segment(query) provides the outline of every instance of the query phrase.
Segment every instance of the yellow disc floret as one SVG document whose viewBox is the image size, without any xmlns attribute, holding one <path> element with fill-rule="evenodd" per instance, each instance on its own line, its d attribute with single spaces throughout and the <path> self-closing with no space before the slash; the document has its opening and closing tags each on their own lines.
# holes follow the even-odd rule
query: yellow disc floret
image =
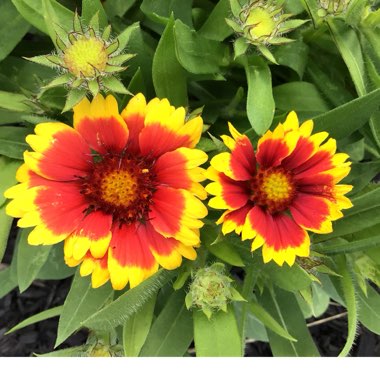
<svg viewBox="0 0 380 380">
<path fill-rule="evenodd" d="M 276 173 L 272 173 L 264 177 L 262 185 L 262 190 L 266 195 L 269 200 L 277 201 L 281 201 L 287 199 L 290 195 L 292 191 L 292 186 L 289 182 L 287 176 L 281 172 Z"/>
<path fill-rule="evenodd" d="M 105 68 L 107 63 L 108 57 L 104 43 L 99 39 L 95 37 L 87 37 L 83 36 L 82 38 L 77 40 L 71 45 L 64 50 L 64 55 L 63 59 L 68 70 L 77 77 L 94 77 L 97 75 L 97 71 L 102 72 Z"/>
<path fill-rule="evenodd" d="M 116 206 L 127 206 L 135 200 L 137 192 L 138 187 L 137 178 L 127 170 L 116 170 L 113 172 L 109 173 L 101 179 L 101 188 L 102 196 L 103 200 L 107 202 Z"/>
<path fill-rule="evenodd" d="M 246 25 L 252 26 L 249 31 L 252 38 L 258 38 L 266 36 L 270 36 L 273 32 L 277 25 L 273 17 L 269 11 L 263 8 L 255 8 L 250 11 L 248 18 L 247 16 Z"/>
</svg>

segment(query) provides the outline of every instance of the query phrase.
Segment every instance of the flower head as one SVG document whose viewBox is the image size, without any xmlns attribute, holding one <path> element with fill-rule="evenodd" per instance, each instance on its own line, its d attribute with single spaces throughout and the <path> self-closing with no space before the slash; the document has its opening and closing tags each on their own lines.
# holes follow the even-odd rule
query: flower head
<svg viewBox="0 0 380 380">
<path fill-rule="evenodd" d="M 307 230 L 319 233 L 328 233 L 332 231 L 332 221 L 342 217 L 341 209 L 352 207 L 351 201 L 343 195 L 351 190 L 352 186 L 336 184 L 350 172 L 350 162 L 346 162 L 348 155 L 343 153 L 336 153 L 336 142 L 332 137 L 325 141 L 329 135 L 325 132 L 312 134 L 313 124 L 311 120 L 305 122 L 300 126 L 295 112 L 291 112 L 284 123 L 277 126 L 273 132 L 268 131 L 260 138 L 256 153 L 247 137 L 241 134 L 230 124 L 230 132 L 232 136 L 222 136 L 224 142 L 231 152 L 220 153 L 211 159 L 211 165 L 207 172 L 207 177 L 213 181 L 205 189 L 214 196 L 208 204 L 212 207 L 226 210 L 217 223 L 223 223 L 222 230 L 224 234 L 234 231 L 242 235 L 242 239 L 252 239 L 252 252 L 262 246 L 263 259 L 265 263 L 273 260 L 281 266 L 285 262 L 292 266 L 297 256 L 305 257 L 309 255 L 310 242 Z"/>
<path fill-rule="evenodd" d="M 216 312 L 220 310 L 227 311 L 227 304 L 233 300 L 240 301 L 245 301 L 242 297 L 232 285 L 232 279 L 225 275 L 225 266 L 221 263 L 215 263 L 209 267 L 199 269 L 195 274 L 185 301 L 188 309 L 192 307 L 196 307 L 202 310 L 209 319 L 214 311 Z"/>
<path fill-rule="evenodd" d="M 121 44 L 118 38 L 110 38 L 111 27 L 109 26 L 101 32 L 98 26 L 97 16 L 92 19 L 88 26 L 82 23 L 77 13 L 75 13 L 73 24 L 73 30 L 63 33 L 60 29 L 56 36 L 56 46 L 58 50 L 53 54 L 28 58 L 28 60 L 58 69 L 62 74 L 44 87 L 46 89 L 57 86 L 64 85 L 71 90 L 64 111 L 71 109 L 76 104 L 90 91 L 94 97 L 102 90 L 110 90 L 117 93 L 129 93 L 122 83 L 114 75 L 123 71 L 128 67 L 122 65 L 127 61 L 134 57 L 134 54 L 125 54 L 123 51 L 125 47 L 125 43 Z"/>
<path fill-rule="evenodd" d="M 193 149 L 199 140 L 202 130 L 202 120 L 199 116 L 187 121 L 184 108 L 173 108 L 167 99 L 160 100 L 155 98 L 147 104 L 143 94 L 134 96 L 120 115 L 115 97 L 97 95 L 91 103 L 86 99 L 74 108 L 74 129 L 62 123 L 49 123 L 37 124 L 34 135 L 28 135 L 26 140 L 33 150 L 24 153 L 25 162 L 17 172 L 17 178 L 21 183 L 7 190 L 5 196 L 14 199 L 7 205 L 7 214 L 19 218 L 18 227 L 35 227 L 29 235 L 28 240 L 31 245 L 54 244 L 64 240 L 65 261 L 70 267 L 81 264 L 80 275 L 92 275 L 92 285 L 97 288 L 110 279 L 114 289 L 123 289 L 128 282 L 132 288 L 157 271 L 159 265 L 167 269 L 177 268 L 181 264 L 182 256 L 192 260 L 196 258 L 195 246 L 199 245 L 199 228 L 204 224 L 199 220 L 207 215 L 207 210 L 200 199 L 206 199 L 206 192 L 199 182 L 204 179 L 204 170 L 198 167 L 208 159 L 203 151 Z"/>
</svg>

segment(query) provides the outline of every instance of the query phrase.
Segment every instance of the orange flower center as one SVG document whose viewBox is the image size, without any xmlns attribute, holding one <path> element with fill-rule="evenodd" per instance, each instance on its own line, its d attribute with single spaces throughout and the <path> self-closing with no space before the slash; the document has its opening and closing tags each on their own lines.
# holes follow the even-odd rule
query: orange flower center
<svg viewBox="0 0 380 380">
<path fill-rule="evenodd" d="M 252 191 L 251 200 L 257 204 L 266 208 L 272 214 L 283 211 L 288 207 L 293 199 L 295 191 L 295 185 L 291 173 L 288 172 L 281 168 L 271 168 L 266 170 L 261 169 L 257 172 L 256 176 L 251 183 L 251 189 Z"/>
<path fill-rule="evenodd" d="M 101 158 L 100 162 L 94 162 L 92 169 L 88 176 L 82 179 L 82 192 L 90 206 L 86 211 L 90 212 L 98 210 L 102 211 L 107 214 L 112 214 L 114 219 L 121 224 L 129 224 L 138 221 L 144 222 L 147 218 L 149 212 L 153 194 L 156 188 L 155 174 L 153 168 L 153 162 L 143 157 L 134 157 L 127 155 L 121 155 L 107 154 Z"/>
<path fill-rule="evenodd" d="M 100 187 L 102 194 L 103 200 L 115 206 L 128 206 L 136 199 L 138 187 L 138 179 L 133 172 L 131 172 L 127 169 L 116 169 L 112 171 L 101 177 L 100 182 Z"/>
</svg>

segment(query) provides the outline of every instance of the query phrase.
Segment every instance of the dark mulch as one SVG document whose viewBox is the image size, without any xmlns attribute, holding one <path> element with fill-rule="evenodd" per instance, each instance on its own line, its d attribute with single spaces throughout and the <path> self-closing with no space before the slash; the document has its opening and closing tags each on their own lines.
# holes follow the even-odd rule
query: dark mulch
<svg viewBox="0 0 380 380">
<path fill-rule="evenodd" d="M 53 281 L 35 282 L 28 290 L 21 294 L 16 289 L 0 300 L 0 356 L 30 356 L 34 353 L 40 354 L 50 352 L 54 349 L 58 322 L 58 317 L 49 319 L 27 327 L 9 335 L 4 335 L 5 332 L 18 323 L 30 316 L 54 306 L 62 305 L 69 289 L 71 281 L 72 280 Z M 84 330 L 69 338 L 66 342 L 59 346 L 59 348 L 64 348 L 83 344 L 86 340 L 87 334 Z"/>
</svg>

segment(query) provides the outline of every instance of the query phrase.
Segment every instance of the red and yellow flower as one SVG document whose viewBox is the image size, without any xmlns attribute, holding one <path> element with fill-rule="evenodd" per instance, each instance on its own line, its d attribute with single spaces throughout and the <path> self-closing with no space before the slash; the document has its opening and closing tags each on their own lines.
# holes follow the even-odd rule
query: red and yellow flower
<svg viewBox="0 0 380 380">
<path fill-rule="evenodd" d="M 201 200 L 206 198 L 206 190 L 198 183 L 204 179 L 204 169 L 198 167 L 207 160 L 207 154 L 194 148 L 200 138 L 203 122 L 200 116 L 187 120 L 184 108 L 173 108 L 167 99 L 154 99 L 147 103 L 143 95 L 139 94 L 132 98 L 120 115 L 115 97 L 97 95 L 92 102 L 84 99 L 74 109 L 74 128 L 59 122 L 38 124 L 35 129 L 35 134 L 27 136 L 26 140 L 33 150 L 24 152 L 25 162 L 17 172 L 17 178 L 20 183 L 6 191 L 5 196 L 11 199 L 6 210 L 9 215 L 19 218 L 18 227 L 35 227 L 27 237 L 31 245 L 50 245 L 64 240 L 65 261 L 70 267 L 81 264 L 80 272 L 83 276 L 92 274 L 92 287 L 99 287 L 110 279 L 114 289 L 123 289 L 128 282 L 132 288 L 158 270 L 159 265 L 166 269 L 173 269 L 179 267 L 183 257 L 193 260 L 197 257 L 194 247 L 199 245 L 199 229 L 203 224 L 201 219 L 207 215 L 207 210 Z"/>
<path fill-rule="evenodd" d="M 338 184 L 340 180 L 347 176 L 350 170 L 350 164 L 347 160 L 349 156 L 344 153 L 336 153 L 336 141 L 332 138 L 327 139 L 329 133 L 323 132 L 312 134 L 313 122 L 309 120 L 300 125 L 296 113 L 291 111 L 284 123 L 277 126 L 273 132 L 268 131 L 260 138 L 256 152 L 247 136 L 242 135 L 229 123 L 229 129 L 232 136 L 222 136 L 223 141 L 230 151 L 221 153 L 212 158 L 206 176 L 212 181 L 205 189 L 214 196 L 209 202 L 210 207 L 226 210 L 216 223 L 222 224 L 222 232 L 226 234 L 233 231 L 242 235 L 242 239 L 252 239 L 252 252 L 261 246 L 264 263 L 274 260 L 279 266 L 286 262 L 293 266 L 296 256 L 305 257 L 309 255 L 310 243 L 307 231 L 324 234 L 332 232 L 332 221 L 342 217 L 342 209 L 350 208 L 352 204 L 345 195 L 353 186 Z"/>
</svg>

